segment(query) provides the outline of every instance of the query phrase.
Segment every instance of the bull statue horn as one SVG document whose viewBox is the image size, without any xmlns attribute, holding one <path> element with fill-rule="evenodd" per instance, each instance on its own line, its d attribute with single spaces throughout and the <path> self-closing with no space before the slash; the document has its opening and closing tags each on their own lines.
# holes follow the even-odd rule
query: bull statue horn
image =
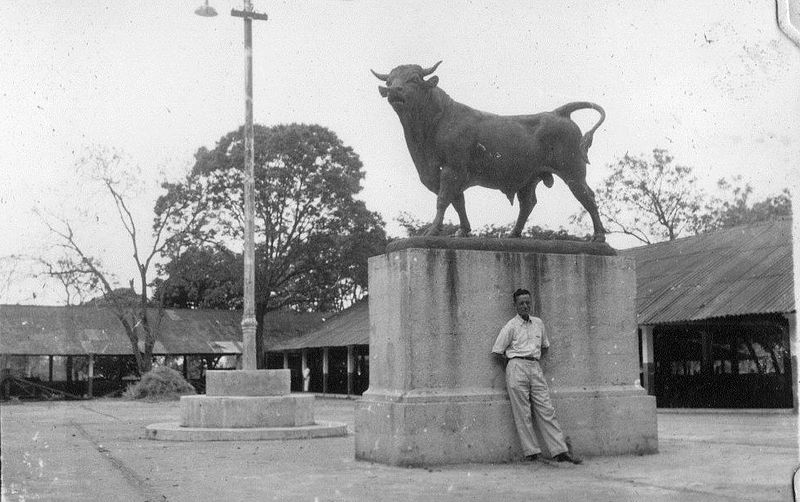
<svg viewBox="0 0 800 502">
<path fill-rule="evenodd" d="M 389 75 L 388 74 L 384 74 L 378 73 L 371 69 L 369 70 L 380 80 L 385 82 L 386 81 L 387 81 Z"/>
<path fill-rule="evenodd" d="M 441 60 L 428 69 L 422 69 L 422 76 L 427 76 L 434 72 L 437 68 L 442 62 Z"/>
</svg>

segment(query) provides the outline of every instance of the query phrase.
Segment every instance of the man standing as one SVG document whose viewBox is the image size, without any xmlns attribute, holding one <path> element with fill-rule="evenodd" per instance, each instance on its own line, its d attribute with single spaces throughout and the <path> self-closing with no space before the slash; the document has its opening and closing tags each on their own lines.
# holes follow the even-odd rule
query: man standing
<svg viewBox="0 0 800 502">
<path fill-rule="evenodd" d="M 517 314 L 501 330 L 491 351 L 506 359 L 506 383 L 516 427 L 519 435 L 523 452 L 527 461 L 537 460 L 541 454 L 533 429 L 532 407 L 548 450 L 555 461 L 579 464 L 581 460 L 571 456 L 556 418 L 549 394 L 549 390 L 538 360 L 548 348 L 549 344 L 542 320 L 531 315 L 531 293 L 524 289 L 518 289 L 512 294 Z"/>
</svg>

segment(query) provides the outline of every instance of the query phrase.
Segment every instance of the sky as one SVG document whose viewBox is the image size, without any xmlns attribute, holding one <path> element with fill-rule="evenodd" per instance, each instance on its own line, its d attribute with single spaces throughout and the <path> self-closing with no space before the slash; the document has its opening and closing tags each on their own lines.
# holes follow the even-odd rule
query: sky
<svg viewBox="0 0 800 502">
<path fill-rule="evenodd" d="M 269 21 L 254 21 L 254 118 L 258 124 L 317 123 L 329 128 L 360 155 L 366 175 L 360 197 L 385 219 L 390 235 L 402 235 L 396 219 L 401 211 L 426 222 L 435 213 L 435 196 L 422 186 L 411 161 L 396 114 L 380 96 L 370 69 L 386 73 L 399 64 L 431 65 L 440 60 L 439 86 L 456 100 L 482 110 L 503 114 L 534 113 L 553 109 L 569 101 L 593 101 L 606 108 L 607 120 L 596 133 L 590 155 L 588 185 L 598 187 L 613 161 L 628 153 L 647 156 L 654 148 L 667 148 L 679 164 L 694 167 L 700 187 L 712 191 L 718 178 L 740 176 L 754 187 L 757 198 L 775 194 L 795 183 L 800 147 L 800 49 L 778 30 L 773 0 L 616 2 L 576 1 L 434 1 L 324 0 L 256 1 L 255 10 L 269 14 Z M 75 178 L 75 164 L 87 149 L 100 146 L 121 151 L 142 182 L 132 204 L 145 245 L 159 180 L 178 180 L 187 172 L 199 147 L 213 148 L 217 140 L 244 123 L 244 67 L 242 21 L 228 14 L 242 2 L 210 0 L 221 15 L 207 19 L 192 14 L 202 1 L 4 1 L 0 3 L 0 292 L 0 303 L 60 304 L 65 298 L 56 285 L 27 275 L 29 264 L 8 257 L 51 254 L 54 241 L 34 209 L 47 216 L 95 215 L 76 229 L 76 236 L 123 285 L 136 274 L 123 232 L 102 193 Z M 555 229 L 569 225 L 569 217 L 582 209 L 559 180 L 552 189 L 541 188 L 529 223 Z M 465 194 L 472 227 L 513 222 L 517 211 L 500 192 L 471 187 Z M 597 116 L 587 111 L 572 116 L 585 131 Z M 620 248 L 633 244 L 612 234 L 608 242 Z M 451 208 L 446 218 L 456 220 Z"/>
</svg>

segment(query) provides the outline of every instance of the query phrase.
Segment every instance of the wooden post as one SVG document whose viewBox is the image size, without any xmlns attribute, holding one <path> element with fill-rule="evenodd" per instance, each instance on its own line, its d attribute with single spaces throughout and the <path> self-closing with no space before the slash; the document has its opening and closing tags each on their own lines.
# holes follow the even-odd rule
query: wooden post
<svg viewBox="0 0 800 502">
<path fill-rule="evenodd" d="M 67 382 L 72 382 L 73 378 L 73 360 L 72 356 L 66 356 L 66 378 Z"/>
<path fill-rule="evenodd" d="M 53 382 L 54 361 L 54 356 L 49 354 L 48 359 L 48 364 L 49 382 Z"/>
<path fill-rule="evenodd" d="M 642 379 L 641 386 L 651 395 L 655 395 L 655 368 L 654 353 L 653 326 L 640 326 L 641 335 L 642 359 Z"/>
<path fill-rule="evenodd" d="M 2 399 L 6 399 L 10 398 L 11 372 L 10 368 L 4 366 L 0 372 L 0 380 L 2 383 L 2 389 L 0 389 L 0 396 Z"/>
<path fill-rule="evenodd" d="M 347 395 L 352 395 L 354 392 L 354 345 L 348 345 L 347 348 Z"/>
<path fill-rule="evenodd" d="M 288 354 L 289 353 L 285 351 L 282 353 L 283 359 L 283 369 L 289 369 Z"/>
<path fill-rule="evenodd" d="M 323 351 L 323 393 L 328 393 L 328 388 L 329 366 L 329 348 L 324 346 Z"/>
<path fill-rule="evenodd" d="M 793 406 L 795 412 L 798 412 L 798 391 L 797 387 L 798 383 L 798 348 L 797 325 L 796 313 L 789 313 L 784 315 L 788 322 L 789 332 L 789 359 L 791 363 L 791 372 L 790 370 L 792 386 Z M 783 369 L 786 373 L 786 368 Z"/>
<path fill-rule="evenodd" d="M 93 398 L 93 389 L 94 367 L 94 354 L 89 354 L 88 367 L 87 394 L 89 398 Z"/>
<path fill-rule="evenodd" d="M 310 376 L 308 379 L 306 376 L 308 372 L 307 355 L 307 349 L 302 349 L 301 354 L 301 377 L 303 382 L 302 387 L 304 392 L 308 392 L 310 389 Z"/>
<path fill-rule="evenodd" d="M 184 379 L 188 380 L 189 378 L 188 357 L 188 355 L 184 354 L 183 357 L 183 373 Z"/>
<path fill-rule="evenodd" d="M 2 389 L 0 389 L 0 396 L 3 399 L 8 399 L 10 396 L 10 386 L 11 382 L 9 377 L 11 376 L 11 372 L 9 360 L 9 356 L 5 354 L 0 355 L 0 360 L 3 364 L 0 364 L 0 382 L 2 382 Z"/>
</svg>

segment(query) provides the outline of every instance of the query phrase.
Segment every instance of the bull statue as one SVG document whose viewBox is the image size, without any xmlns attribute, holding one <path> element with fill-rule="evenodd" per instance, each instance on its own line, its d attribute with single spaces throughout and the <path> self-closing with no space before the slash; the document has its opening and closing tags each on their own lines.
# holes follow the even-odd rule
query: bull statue
<svg viewBox="0 0 800 502">
<path fill-rule="evenodd" d="M 595 130 L 604 122 L 605 113 L 601 106 L 588 102 L 568 103 L 552 111 L 528 115 L 502 116 L 480 111 L 455 101 L 437 85 L 440 78 L 431 75 L 442 61 L 429 68 L 413 65 L 400 65 L 386 74 L 370 71 L 387 86 L 379 86 L 380 95 L 386 99 L 400 118 L 408 148 L 422 183 L 437 196 L 436 215 L 425 235 L 436 235 L 441 231 L 445 210 L 452 204 L 458 214 L 460 226 L 456 236 L 468 236 L 471 230 L 465 208 L 464 190 L 472 186 L 482 186 L 502 191 L 512 204 L 515 194 L 519 203 L 519 214 L 511 236 L 519 238 L 536 201 L 535 187 L 541 181 L 549 188 L 553 183 L 553 174 L 559 176 L 590 215 L 593 223 L 593 241 L 605 242 L 605 232 L 600 219 L 594 194 L 585 181 L 589 150 Z M 581 109 L 592 109 L 600 113 L 600 120 L 582 136 L 579 126 L 569 118 L 571 113 Z"/>
</svg>

